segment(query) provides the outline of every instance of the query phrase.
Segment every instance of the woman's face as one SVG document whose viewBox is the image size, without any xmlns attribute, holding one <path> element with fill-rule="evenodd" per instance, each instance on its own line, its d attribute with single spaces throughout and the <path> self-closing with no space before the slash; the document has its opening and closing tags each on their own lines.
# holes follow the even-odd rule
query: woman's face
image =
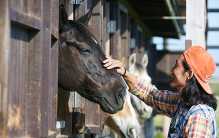
<svg viewBox="0 0 219 138">
<path fill-rule="evenodd" d="M 178 90 L 180 90 L 185 87 L 188 76 L 188 73 L 186 76 L 185 68 L 184 70 L 183 61 L 186 59 L 182 56 L 180 56 L 176 61 L 175 65 L 174 66 L 171 71 L 171 75 L 172 81 L 171 79 L 170 85 Z"/>
</svg>

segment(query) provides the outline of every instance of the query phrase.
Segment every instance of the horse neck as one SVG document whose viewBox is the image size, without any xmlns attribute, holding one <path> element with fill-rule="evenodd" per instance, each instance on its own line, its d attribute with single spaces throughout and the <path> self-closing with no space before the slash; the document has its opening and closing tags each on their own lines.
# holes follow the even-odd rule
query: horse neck
<svg viewBox="0 0 219 138">
<path fill-rule="evenodd" d="M 137 115 L 133 106 L 132 106 L 129 92 L 127 91 L 125 98 L 124 105 L 122 110 L 116 113 L 111 115 L 112 120 L 115 122 L 115 123 L 120 129 L 123 133 L 126 133 L 129 128 L 127 128 L 131 126 L 136 127 L 136 126 L 140 128 L 140 125 L 138 121 Z"/>
<path fill-rule="evenodd" d="M 123 109 L 115 114 L 111 115 L 114 117 L 125 118 L 132 116 L 135 116 L 136 114 L 134 109 L 131 103 L 131 100 L 129 92 L 127 90 L 126 94 L 124 101 Z"/>
</svg>

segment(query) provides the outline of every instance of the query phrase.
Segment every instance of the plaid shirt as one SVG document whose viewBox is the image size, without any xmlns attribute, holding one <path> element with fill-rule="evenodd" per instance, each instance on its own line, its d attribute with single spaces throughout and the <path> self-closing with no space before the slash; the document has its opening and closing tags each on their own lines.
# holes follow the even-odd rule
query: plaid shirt
<svg viewBox="0 0 219 138">
<path fill-rule="evenodd" d="M 207 105 L 201 104 L 192 106 L 191 108 L 187 108 L 183 102 L 181 98 L 180 93 L 168 91 L 158 90 L 152 85 L 143 83 L 143 82 L 135 82 L 134 89 L 130 91 L 141 99 L 147 104 L 158 110 L 159 113 L 162 113 L 172 118 L 169 130 L 168 137 L 169 138 L 216 138 L 216 128 L 215 113 L 213 109 Z"/>
</svg>

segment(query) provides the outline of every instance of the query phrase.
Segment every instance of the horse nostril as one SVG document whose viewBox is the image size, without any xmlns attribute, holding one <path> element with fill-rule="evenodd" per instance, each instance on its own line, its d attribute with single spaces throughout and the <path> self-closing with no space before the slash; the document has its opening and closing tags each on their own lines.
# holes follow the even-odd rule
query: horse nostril
<svg viewBox="0 0 219 138">
<path fill-rule="evenodd" d="M 124 93 L 122 88 L 121 90 L 116 93 L 117 98 L 121 99 L 119 100 L 122 101 L 123 100 L 125 96 L 125 91 Z"/>
</svg>

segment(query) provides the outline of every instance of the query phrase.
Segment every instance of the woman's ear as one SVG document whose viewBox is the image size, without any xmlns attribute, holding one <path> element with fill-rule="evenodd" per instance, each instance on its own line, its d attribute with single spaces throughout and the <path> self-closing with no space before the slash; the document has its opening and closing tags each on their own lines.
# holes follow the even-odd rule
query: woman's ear
<svg viewBox="0 0 219 138">
<path fill-rule="evenodd" d="M 193 77 L 194 73 L 193 72 L 189 70 L 190 71 L 186 71 L 185 73 L 187 81 L 188 80 L 189 80 Z"/>
</svg>

